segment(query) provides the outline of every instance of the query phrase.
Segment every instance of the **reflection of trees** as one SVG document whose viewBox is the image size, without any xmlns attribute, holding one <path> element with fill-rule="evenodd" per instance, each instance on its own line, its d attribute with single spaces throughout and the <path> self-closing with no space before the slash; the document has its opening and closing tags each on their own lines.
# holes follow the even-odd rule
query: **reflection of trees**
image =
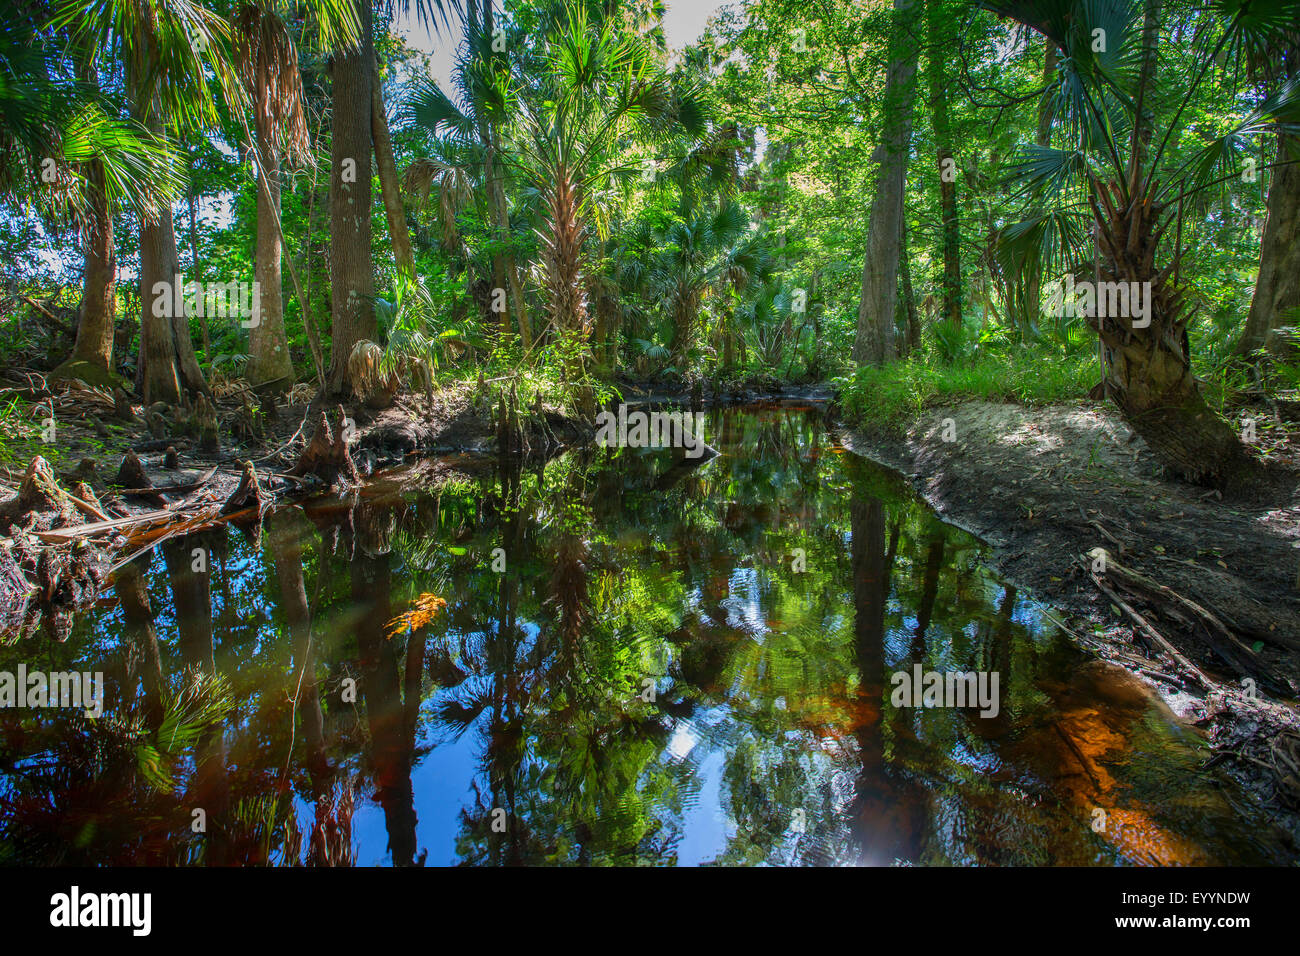
<svg viewBox="0 0 1300 956">
<path fill-rule="evenodd" d="M 231 705 L 222 684 L 209 673 L 171 688 L 166 681 L 156 613 L 143 574 L 148 558 L 121 567 L 115 583 L 124 634 L 114 666 L 107 669 L 117 688 L 106 694 L 104 716 L 90 720 L 79 709 L 38 712 L 24 717 L 24 730 L 18 741 L 5 735 L 0 760 L 9 776 L 0 803 L 0 859 L 36 864 L 121 865 L 190 862 L 202 858 L 202 845 L 189 839 L 190 793 L 179 784 L 184 772 L 184 754 L 199 741 L 211 738 Z M 85 660 L 43 661 L 50 670 L 93 669 Z"/>
<path fill-rule="evenodd" d="M 408 685 L 408 701 L 403 703 L 401 672 L 395 643 L 387 638 L 384 627 L 393 616 L 391 601 L 391 561 L 392 513 L 363 503 L 354 512 L 355 548 L 351 563 L 351 597 L 357 613 L 356 634 L 367 723 L 371 739 L 370 755 L 378 800 L 384 812 L 392 861 L 397 867 L 416 864 L 416 816 L 411 775 L 415 741 L 415 713 L 419 705 L 419 688 L 423 657 L 423 637 L 418 637 L 408 643 L 408 653 L 414 654 L 414 678 L 407 667 L 408 680 L 416 690 L 412 694 Z M 423 865 L 425 854 L 421 854 L 417 863 Z"/>
<path fill-rule="evenodd" d="M 306 764 L 317 790 L 332 772 L 325 750 L 323 713 L 321 703 L 321 691 L 316 674 L 316 656 L 313 649 L 312 616 L 306 592 L 301 541 L 307 537 L 310 526 L 297 509 L 283 509 L 268 517 L 265 540 L 279 586 L 280 607 L 292 639 L 293 677 L 288 693 L 296 715 L 301 712 L 306 751 Z"/>
<path fill-rule="evenodd" d="M 886 604 L 890 591 L 890 581 L 894 552 L 886 547 L 884 503 L 875 497 L 850 503 L 852 577 L 854 610 L 853 647 L 858 682 L 856 735 L 860 765 L 854 797 L 849 810 L 852 840 L 857 854 L 866 862 L 878 864 L 898 859 L 913 859 L 919 852 L 918 793 L 899 782 L 886 762 L 883 706 L 886 684 L 884 649 Z"/>
<path fill-rule="evenodd" d="M 1072 682 L 1072 658 L 1025 634 L 1032 606 L 988 575 L 971 540 L 942 525 L 889 474 L 832 453 L 817 417 L 800 413 L 713 413 L 708 433 L 723 456 L 675 476 L 672 454 L 631 450 L 565 456 L 528 471 L 504 462 L 489 480 L 451 481 L 407 498 L 315 501 L 305 510 L 270 515 L 259 546 L 234 532 L 169 543 L 154 566 L 128 569 L 117 581 L 119 604 L 98 626 L 115 634 L 112 699 L 134 722 L 111 733 L 43 718 L 25 724 L 27 761 L 0 800 L 0 854 L 11 860 L 352 863 L 353 790 L 375 794 L 395 865 L 421 862 L 412 774 L 429 747 L 466 746 L 477 760 L 471 779 L 435 782 L 468 793 L 455 839 L 465 863 L 673 862 L 696 813 L 723 813 L 728 832 L 718 862 L 1026 862 L 1045 833 L 1062 859 L 1144 851 L 1141 839 L 1110 851 L 1087 831 L 1089 800 L 1122 810 L 1125 782 L 1109 770 L 1146 706 L 1088 711 L 1101 689 Z M 243 702 L 224 738 L 208 723 L 185 744 L 194 766 L 161 753 L 159 766 L 179 787 L 170 795 L 142 770 L 134 748 L 165 721 L 176 692 L 219 672 Z M 942 669 L 996 669 L 1003 675 L 1003 712 L 993 721 L 968 712 L 891 709 L 887 675 L 916 663 Z M 188 840 L 188 809 L 200 802 L 209 810 L 209 836 Z M 339 696 L 344 677 L 358 677 L 359 705 Z M 192 571 L 192 549 L 209 548 L 208 575 Z M 492 569 L 495 547 L 505 551 L 505 574 Z M 493 829 L 495 809 L 506 811 L 505 833 Z M 796 548 L 807 557 L 802 573 L 791 567 Z M 657 697 L 640 699 L 648 679 Z"/>
</svg>

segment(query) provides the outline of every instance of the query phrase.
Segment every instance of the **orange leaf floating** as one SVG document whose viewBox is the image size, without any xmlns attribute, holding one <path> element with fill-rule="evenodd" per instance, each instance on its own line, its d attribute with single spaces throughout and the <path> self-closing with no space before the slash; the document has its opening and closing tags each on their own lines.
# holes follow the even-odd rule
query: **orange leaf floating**
<svg viewBox="0 0 1300 956">
<path fill-rule="evenodd" d="M 389 640 L 407 630 L 416 630 L 426 625 L 445 607 L 447 602 L 443 598 L 431 593 L 423 593 L 415 599 L 410 609 L 390 620 L 386 626 Z"/>
</svg>

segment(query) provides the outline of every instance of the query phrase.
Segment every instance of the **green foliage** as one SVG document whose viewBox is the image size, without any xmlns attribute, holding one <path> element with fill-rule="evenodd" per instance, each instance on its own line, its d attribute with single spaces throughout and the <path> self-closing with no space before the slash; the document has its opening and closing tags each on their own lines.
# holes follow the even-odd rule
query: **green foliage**
<svg viewBox="0 0 1300 956">
<path fill-rule="evenodd" d="M 904 431 L 926 407 L 968 400 L 1038 404 L 1066 402 L 1078 399 L 1097 383 L 1099 377 L 1095 353 L 1054 357 L 1035 350 L 1021 348 L 1007 351 L 985 351 L 966 363 L 954 364 L 918 356 L 881 368 L 865 367 L 836 381 L 840 389 L 840 402 L 847 413 L 866 424 Z"/>
</svg>

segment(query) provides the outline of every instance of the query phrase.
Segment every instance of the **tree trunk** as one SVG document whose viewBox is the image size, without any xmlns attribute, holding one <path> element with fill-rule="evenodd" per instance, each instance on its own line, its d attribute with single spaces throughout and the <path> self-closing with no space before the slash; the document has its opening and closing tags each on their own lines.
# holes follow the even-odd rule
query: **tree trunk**
<svg viewBox="0 0 1300 956">
<path fill-rule="evenodd" d="M 1138 288 L 1149 282 L 1143 328 L 1135 326 L 1133 317 L 1090 315 L 1088 321 L 1101 337 L 1105 392 L 1117 403 L 1133 430 L 1146 441 L 1155 456 L 1174 475 L 1188 481 L 1224 488 L 1238 485 L 1256 473 L 1258 467 L 1230 425 L 1207 407 L 1192 375 L 1182 296 L 1169 280 L 1170 270 L 1155 267 L 1154 226 L 1157 215 L 1149 198 L 1142 198 L 1124 206 L 1118 204 L 1119 186 L 1112 184 L 1093 200 L 1100 281 L 1126 283 Z"/>
<path fill-rule="evenodd" d="M 344 394 L 353 388 L 348 378 L 348 360 L 357 341 L 376 339 L 377 331 L 373 305 L 373 266 L 371 256 L 371 184 L 373 44 L 370 4 L 353 0 L 361 28 L 361 44 L 335 58 L 333 70 L 333 120 L 330 192 L 332 244 L 330 258 L 333 338 L 328 389 L 333 394 Z"/>
<path fill-rule="evenodd" d="M 180 273 L 172 208 L 167 206 L 153 223 L 142 223 L 140 243 L 140 272 L 142 307 L 140 362 L 143 398 L 146 404 L 161 401 L 180 405 L 183 396 L 211 393 L 198 365 L 190 337 L 188 319 L 181 295 L 181 307 L 176 309 L 175 285 L 184 279 Z M 163 136 L 164 126 L 157 100 L 147 107 L 137 106 L 137 116 L 155 136 Z M 170 304 L 162 300 L 165 294 L 171 298 Z"/>
<path fill-rule="evenodd" d="M 97 158 L 89 163 L 88 176 L 90 191 L 84 231 L 84 263 L 83 292 L 76 339 L 71 358 L 72 362 L 86 362 L 106 372 L 113 371 L 112 357 L 114 344 L 116 255 L 112 214 L 105 191 L 103 165 Z"/>
<path fill-rule="evenodd" d="M 265 188 L 257 189 L 257 239 L 255 273 L 259 289 L 258 302 L 250 332 L 250 357 L 246 372 L 247 380 L 255 387 L 269 383 L 269 394 L 286 393 L 293 385 L 294 371 L 284 324 L 282 286 L 282 251 L 280 231 L 277 225 L 280 207 L 281 187 L 279 179 L 280 158 L 273 131 L 258 123 L 257 176 L 265 179 Z"/>
<path fill-rule="evenodd" d="M 494 287 L 505 289 L 508 294 L 510 311 L 518 328 L 524 349 L 531 347 L 532 339 L 531 325 L 526 314 L 518 263 L 514 255 L 506 249 L 510 237 L 508 211 L 501 160 L 500 132 L 493 116 L 482 116 L 480 127 L 480 137 L 486 151 L 485 162 L 485 183 L 487 190 L 489 227 L 498 246 L 493 258 Z M 493 32 L 494 16 L 492 0 L 482 0 L 481 27 L 484 36 L 491 39 Z M 501 316 L 503 328 L 510 328 L 510 316 Z M 466 20 L 472 20 L 474 12 L 472 3 Z"/>
<path fill-rule="evenodd" d="M 873 152 L 872 161 L 877 170 L 875 193 L 871 209 L 855 341 L 852 356 L 856 363 L 880 365 L 895 357 L 894 322 L 900 235 L 915 89 L 914 79 L 917 66 L 917 45 L 909 31 L 907 11 L 913 0 L 894 0 L 894 8 L 890 55 L 882 112 L 883 126 L 881 139 Z"/>
<path fill-rule="evenodd" d="M 398 272 L 414 279 L 416 274 L 414 255 L 401 194 L 377 62 L 372 77 L 371 127 L 376 163 L 389 230 L 394 258 Z"/>
<path fill-rule="evenodd" d="M 202 283 L 198 251 L 197 234 L 197 200 L 193 191 L 192 174 L 191 170 L 191 182 L 187 195 L 187 199 L 189 215 L 189 241 L 191 256 L 191 277 L 195 282 Z M 206 359 L 210 362 L 212 358 L 212 354 L 209 328 L 205 311 L 200 317 L 201 339 Z"/>
<path fill-rule="evenodd" d="M 902 227 L 900 265 L 900 282 L 902 297 L 903 314 L 905 319 L 905 338 L 903 347 L 900 351 L 903 357 L 917 350 L 921 343 L 921 327 L 910 272 L 909 247 L 906 223 L 904 220 Z M 960 303 L 957 321 L 960 323 Z M 819 332 L 817 341 L 821 341 Z"/>
<path fill-rule="evenodd" d="M 1300 222 L 1300 137 L 1279 135 L 1277 162 L 1288 163 L 1274 168 L 1267 199 L 1267 214 L 1261 245 L 1258 276 L 1244 331 L 1235 348 L 1237 354 L 1246 356 L 1263 346 L 1283 355 L 1290 350 L 1286 340 L 1275 334 L 1278 329 L 1300 323 Z"/>
<path fill-rule="evenodd" d="M 1040 313 L 1042 263 L 1036 259 L 1028 265 L 1028 272 L 1024 284 L 1024 295 L 1018 318 L 1023 342 L 1029 341 L 1031 328 L 1037 325 Z M 1046 92 L 1040 101 L 1038 111 L 1038 121 L 1035 139 L 1036 145 L 1043 148 L 1050 146 L 1052 117 L 1050 100 Z M 1045 46 L 1043 81 L 1045 86 L 1053 82 L 1058 60 L 1057 47 L 1051 39 L 1044 38 Z M 1041 214 L 1041 209 L 1034 209 L 1035 214 Z"/>
<path fill-rule="evenodd" d="M 576 188 L 567 171 L 562 166 L 550 188 L 548 199 L 548 232 L 543 238 L 543 257 L 546 273 L 552 322 L 557 332 L 585 337 L 588 330 L 588 312 L 582 271 L 581 250 L 584 227 L 577 214 L 578 202 Z"/>
<path fill-rule="evenodd" d="M 927 22 L 929 46 L 927 66 L 934 131 L 937 149 L 942 227 L 942 258 L 943 262 L 942 317 L 956 329 L 962 326 L 962 298 L 960 252 L 960 236 L 956 192 L 956 164 L 953 156 L 946 89 L 949 80 L 944 74 L 951 48 L 955 43 L 954 30 L 957 22 L 955 12 L 942 10 L 942 0 L 927 0 Z M 946 175 L 945 166 L 951 167 L 951 173 Z"/>
</svg>

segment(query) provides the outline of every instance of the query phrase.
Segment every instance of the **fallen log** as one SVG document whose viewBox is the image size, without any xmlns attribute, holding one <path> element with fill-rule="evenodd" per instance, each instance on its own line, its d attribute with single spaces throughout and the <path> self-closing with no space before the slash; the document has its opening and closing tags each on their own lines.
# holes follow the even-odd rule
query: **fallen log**
<svg viewBox="0 0 1300 956">
<path fill-rule="evenodd" d="M 205 474 L 195 481 L 179 484 L 156 486 L 149 484 L 140 488 L 129 488 L 121 490 L 121 495 L 152 496 L 160 496 L 170 494 L 186 494 L 202 488 L 209 482 L 218 469 L 218 466 L 213 466 Z"/>
</svg>

